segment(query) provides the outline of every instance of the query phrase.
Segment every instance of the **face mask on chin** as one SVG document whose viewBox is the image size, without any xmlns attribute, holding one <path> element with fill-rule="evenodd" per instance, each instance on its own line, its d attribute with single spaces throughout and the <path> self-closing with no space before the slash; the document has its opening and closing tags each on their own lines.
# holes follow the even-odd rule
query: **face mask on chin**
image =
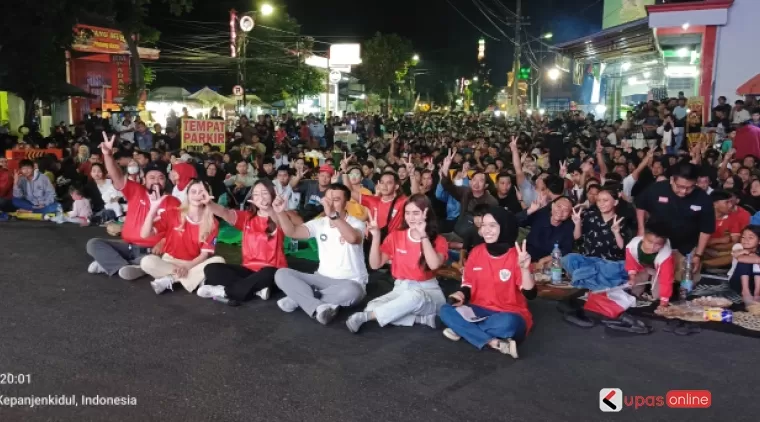
<svg viewBox="0 0 760 422">
<path fill-rule="evenodd" d="M 131 166 L 127 168 L 128 174 L 133 175 L 139 173 L 139 167 Z"/>
</svg>

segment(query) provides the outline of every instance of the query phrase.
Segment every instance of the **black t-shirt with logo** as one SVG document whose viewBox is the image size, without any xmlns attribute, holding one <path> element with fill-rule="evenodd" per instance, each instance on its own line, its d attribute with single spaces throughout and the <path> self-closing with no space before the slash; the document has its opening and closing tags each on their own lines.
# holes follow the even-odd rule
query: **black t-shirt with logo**
<svg viewBox="0 0 760 422">
<path fill-rule="evenodd" d="M 649 222 L 656 223 L 669 231 L 667 235 L 671 242 L 671 246 L 685 255 L 691 252 L 697 245 L 700 233 L 712 234 L 715 229 L 715 214 L 712 201 L 705 191 L 696 187 L 690 194 L 682 198 L 677 196 L 673 191 L 669 181 L 660 181 L 652 184 L 636 197 L 635 202 L 637 208 L 649 212 Z"/>
</svg>

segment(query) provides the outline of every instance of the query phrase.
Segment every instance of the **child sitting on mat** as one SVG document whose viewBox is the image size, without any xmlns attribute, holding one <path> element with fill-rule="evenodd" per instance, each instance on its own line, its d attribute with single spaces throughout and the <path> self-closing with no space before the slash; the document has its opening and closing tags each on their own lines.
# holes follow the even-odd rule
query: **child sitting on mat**
<svg viewBox="0 0 760 422">
<path fill-rule="evenodd" d="M 654 299 L 660 298 L 660 306 L 668 306 L 673 290 L 675 268 L 674 259 L 669 241 L 663 233 L 661 228 L 654 226 L 647 226 L 644 235 L 633 238 L 626 247 L 625 268 L 629 276 L 629 285 L 634 286 L 649 281 L 650 275 L 649 270 L 653 270 L 652 283 L 652 292 Z M 640 295 L 643 291 L 643 286 L 633 288 L 633 295 Z"/>
</svg>

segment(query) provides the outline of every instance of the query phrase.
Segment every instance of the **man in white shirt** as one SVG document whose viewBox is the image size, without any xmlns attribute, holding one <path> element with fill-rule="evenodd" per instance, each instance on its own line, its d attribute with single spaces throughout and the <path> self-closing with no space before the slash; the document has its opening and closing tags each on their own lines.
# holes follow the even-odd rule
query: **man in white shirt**
<svg viewBox="0 0 760 422">
<path fill-rule="evenodd" d="M 749 111 L 744 108 L 744 100 L 737 100 L 735 103 L 735 107 L 733 111 L 733 115 L 732 124 L 735 125 L 739 125 L 744 123 L 750 120 L 751 118 Z"/>
<path fill-rule="evenodd" d="M 277 196 L 281 196 L 286 202 L 286 210 L 288 211 L 297 209 L 300 202 L 301 194 L 298 192 L 294 192 L 290 184 L 290 170 L 288 166 L 283 165 L 278 168 L 276 177 L 274 181 L 274 185 Z"/>
<path fill-rule="evenodd" d="M 136 129 L 136 126 L 133 120 L 132 122 L 131 114 L 127 111 L 124 115 L 124 120 L 120 123 L 116 125 L 116 130 L 121 140 L 134 144 L 134 133 Z"/>
<path fill-rule="evenodd" d="M 275 162 L 274 164 L 275 168 L 279 169 L 282 166 L 289 166 L 290 162 L 287 155 L 283 154 L 280 148 L 275 148 L 274 150 L 273 157 Z"/>
<path fill-rule="evenodd" d="M 350 190 L 342 184 L 332 184 L 328 186 L 322 201 L 325 217 L 314 219 L 304 224 L 295 226 L 287 216 L 285 198 L 279 196 L 271 203 L 280 226 L 286 236 L 300 240 L 312 238 L 317 239 L 319 259 L 319 267 L 316 273 L 309 274 L 286 268 L 278 270 L 275 275 L 275 283 L 287 296 L 276 303 L 284 312 L 292 312 L 299 308 L 325 326 L 335 317 L 339 306 L 349 307 L 357 304 L 365 297 L 368 278 L 362 245 L 365 224 L 359 220 L 346 214 L 345 207 L 351 196 Z"/>
</svg>

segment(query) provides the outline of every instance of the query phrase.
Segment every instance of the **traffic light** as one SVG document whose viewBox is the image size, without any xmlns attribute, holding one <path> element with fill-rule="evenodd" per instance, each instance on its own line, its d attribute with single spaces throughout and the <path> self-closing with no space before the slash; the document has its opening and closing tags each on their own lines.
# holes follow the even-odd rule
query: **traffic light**
<svg viewBox="0 0 760 422">
<path fill-rule="evenodd" d="M 530 67 L 521 67 L 519 70 L 519 74 L 518 79 L 521 80 L 529 80 L 531 75 L 531 71 Z"/>
</svg>

